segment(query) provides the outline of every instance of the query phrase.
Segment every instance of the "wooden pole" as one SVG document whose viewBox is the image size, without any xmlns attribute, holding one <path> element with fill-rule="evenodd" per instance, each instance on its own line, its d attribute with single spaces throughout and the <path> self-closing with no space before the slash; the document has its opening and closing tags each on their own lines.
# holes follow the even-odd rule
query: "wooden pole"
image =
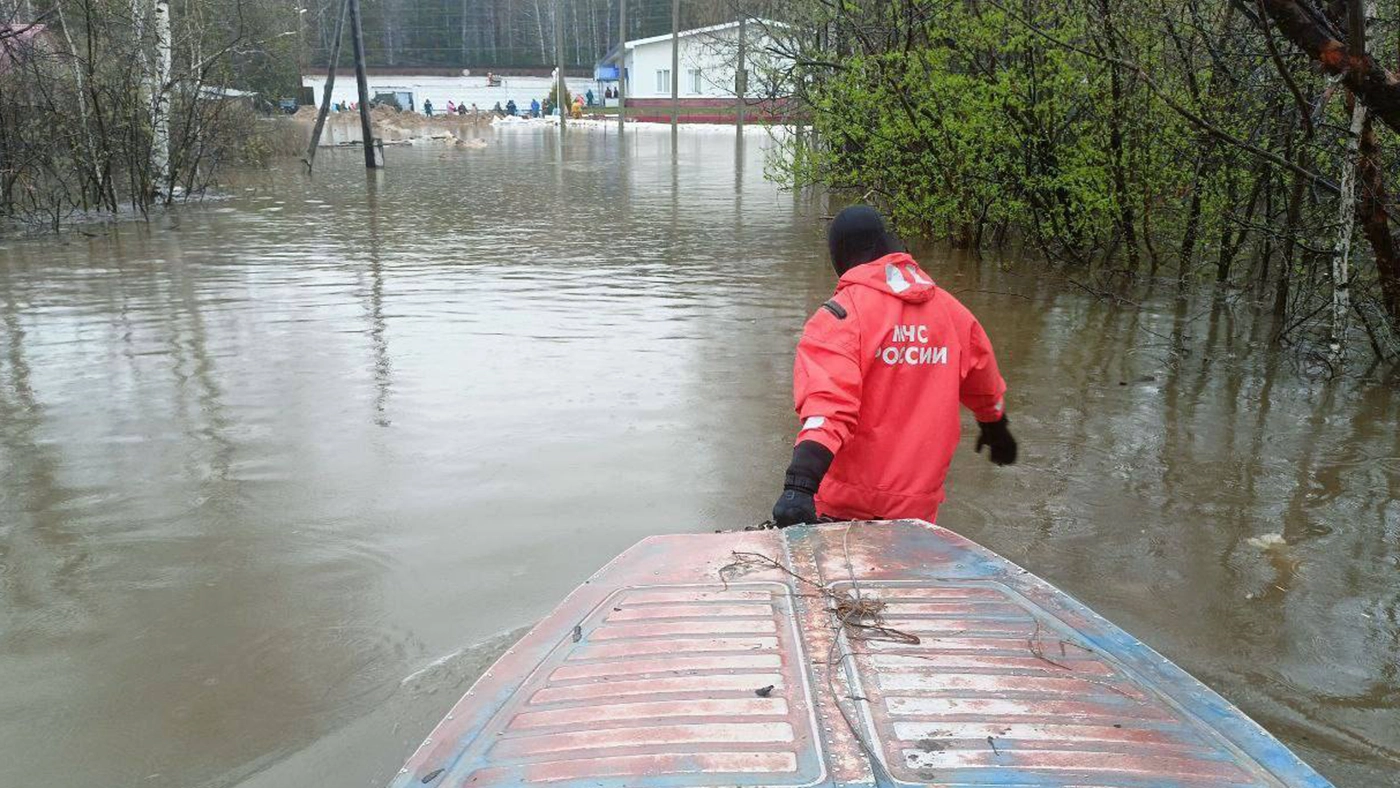
<svg viewBox="0 0 1400 788">
<path fill-rule="evenodd" d="M 331 103 L 332 95 L 340 53 L 344 26 L 348 12 L 349 0 L 343 0 L 341 6 L 329 55 L 329 66 L 321 104 L 309 143 L 305 160 L 308 168 L 308 172 L 312 171 L 315 157 Z"/>
<path fill-rule="evenodd" d="M 554 33 L 555 53 L 557 66 L 556 79 L 556 103 L 560 111 L 560 135 L 564 134 L 567 116 L 569 109 L 566 93 L 564 62 L 563 12 L 561 0 L 555 0 L 554 25 Z"/>
<path fill-rule="evenodd" d="M 620 41 L 618 94 L 618 126 L 620 136 L 624 130 L 626 110 L 627 76 L 626 70 L 627 14 L 627 0 L 619 0 L 619 19 Z"/>
<path fill-rule="evenodd" d="M 736 129 L 738 133 L 742 134 L 745 122 L 745 103 L 747 88 L 746 47 L 746 35 L 747 21 L 745 16 L 740 16 L 738 32 L 737 58 L 735 79 L 736 87 Z"/>
<path fill-rule="evenodd" d="M 378 167 L 374 147 L 374 140 L 370 112 L 370 100 L 367 81 L 366 64 L 359 0 L 346 0 L 352 29 L 352 40 L 356 72 L 359 113 L 361 119 L 363 147 L 366 167 L 373 170 Z"/>
<path fill-rule="evenodd" d="M 678 124 L 679 106 L 679 33 L 680 19 L 680 0 L 672 0 L 672 32 L 671 87 L 672 109 L 671 121 L 672 131 L 676 130 Z"/>
</svg>

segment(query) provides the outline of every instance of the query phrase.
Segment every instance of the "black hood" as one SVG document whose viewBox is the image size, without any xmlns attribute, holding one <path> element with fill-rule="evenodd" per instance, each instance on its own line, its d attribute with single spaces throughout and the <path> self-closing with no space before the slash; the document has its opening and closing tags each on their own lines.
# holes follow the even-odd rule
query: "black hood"
<svg viewBox="0 0 1400 788">
<path fill-rule="evenodd" d="M 833 266 L 839 276 L 854 267 L 874 260 L 899 250 L 899 246 L 886 230 L 884 221 L 878 211 L 866 205 L 857 205 L 844 208 L 831 222 L 828 232 L 828 244 Z"/>
</svg>

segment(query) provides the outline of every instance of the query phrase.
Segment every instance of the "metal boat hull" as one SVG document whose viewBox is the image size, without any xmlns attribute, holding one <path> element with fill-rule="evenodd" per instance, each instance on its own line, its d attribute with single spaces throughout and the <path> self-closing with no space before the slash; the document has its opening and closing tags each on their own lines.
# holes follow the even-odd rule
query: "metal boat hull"
<svg viewBox="0 0 1400 788">
<path fill-rule="evenodd" d="M 410 758 L 392 787 L 546 785 L 615 788 L 742 786 L 1328 786 L 1327 782 L 1243 713 L 1160 655 L 1039 578 L 949 530 L 918 521 L 834 524 L 773 531 L 650 537 L 622 554 L 580 587 L 482 676 Z"/>
</svg>

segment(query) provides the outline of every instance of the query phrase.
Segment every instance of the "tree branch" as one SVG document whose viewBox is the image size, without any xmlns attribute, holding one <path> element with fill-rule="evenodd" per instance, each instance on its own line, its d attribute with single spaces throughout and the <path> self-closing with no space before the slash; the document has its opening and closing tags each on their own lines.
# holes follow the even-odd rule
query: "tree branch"
<svg viewBox="0 0 1400 788">
<path fill-rule="evenodd" d="M 1349 55 L 1347 46 L 1333 27 L 1307 0 L 1262 0 L 1263 7 L 1284 36 L 1316 62 L 1324 72 L 1336 76 L 1383 122 L 1394 131 L 1400 132 L 1400 80 L 1365 52 Z"/>
<path fill-rule="evenodd" d="M 1305 127 L 1305 138 L 1311 138 L 1314 133 L 1314 128 L 1311 113 L 1311 108 L 1286 66 L 1275 43 L 1268 20 L 1264 13 L 1263 6 L 1264 0 L 1255 0 L 1260 12 L 1257 20 L 1272 60 L 1278 72 L 1295 100 L 1300 116 Z"/>
</svg>

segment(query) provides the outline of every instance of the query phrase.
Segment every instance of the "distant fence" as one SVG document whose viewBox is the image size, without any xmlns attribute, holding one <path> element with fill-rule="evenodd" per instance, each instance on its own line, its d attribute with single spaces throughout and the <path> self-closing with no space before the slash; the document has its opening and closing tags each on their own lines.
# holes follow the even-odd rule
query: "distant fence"
<svg viewBox="0 0 1400 788">
<path fill-rule="evenodd" d="M 678 102 L 678 123 L 734 123 L 737 115 L 734 98 L 680 98 Z M 787 99 L 766 99 L 745 102 L 745 120 L 749 122 L 782 124 L 800 121 L 802 117 Z M 672 100 L 668 98 L 629 98 L 627 99 L 628 117 L 641 122 L 671 122 Z"/>
</svg>

